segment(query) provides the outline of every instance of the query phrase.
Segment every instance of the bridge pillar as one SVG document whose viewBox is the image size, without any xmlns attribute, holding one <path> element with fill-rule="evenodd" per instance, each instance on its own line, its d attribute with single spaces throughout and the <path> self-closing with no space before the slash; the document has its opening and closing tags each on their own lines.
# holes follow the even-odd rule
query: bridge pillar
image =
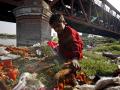
<svg viewBox="0 0 120 90">
<path fill-rule="evenodd" d="M 44 42 L 42 41 L 49 40 L 51 37 L 51 32 L 50 27 L 48 22 L 50 15 L 51 17 L 51 12 L 49 7 L 47 3 L 45 1 L 41 0 L 25 0 L 23 5 L 14 9 L 14 13 L 16 17 L 16 25 L 17 29 L 16 33 L 17 37 L 17 46 L 22 46 L 26 45 L 29 46 L 39 42 Z"/>
</svg>

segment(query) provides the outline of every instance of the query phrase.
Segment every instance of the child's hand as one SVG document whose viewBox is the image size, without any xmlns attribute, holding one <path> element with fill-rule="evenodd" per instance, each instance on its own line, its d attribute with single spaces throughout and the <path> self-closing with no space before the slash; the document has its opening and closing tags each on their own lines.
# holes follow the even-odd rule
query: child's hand
<svg viewBox="0 0 120 90">
<path fill-rule="evenodd" d="M 77 69 L 81 67 L 80 66 L 78 60 L 74 59 L 72 61 L 73 66 Z"/>
</svg>

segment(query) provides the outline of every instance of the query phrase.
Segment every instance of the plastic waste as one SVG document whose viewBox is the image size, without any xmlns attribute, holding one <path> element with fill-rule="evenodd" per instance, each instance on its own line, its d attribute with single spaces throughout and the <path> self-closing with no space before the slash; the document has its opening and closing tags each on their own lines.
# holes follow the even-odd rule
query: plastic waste
<svg viewBox="0 0 120 90">
<path fill-rule="evenodd" d="M 37 49 L 36 52 L 36 54 L 40 56 L 42 54 L 41 51 L 42 50 Z"/>
<path fill-rule="evenodd" d="M 12 60 L 12 58 L 7 56 L 0 56 L 0 60 L 7 60 L 5 59 L 9 60 Z"/>
<path fill-rule="evenodd" d="M 38 75 L 35 73 L 32 74 L 28 72 L 24 72 L 26 73 L 21 74 L 18 84 L 12 89 L 15 90 L 39 90 L 39 88 L 44 88 L 45 87 L 43 83 L 35 77 Z"/>
<path fill-rule="evenodd" d="M 38 47 L 42 44 L 39 43 L 37 43 L 32 46 L 33 47 Z"/>
<path fill-rule="evenodd" d="M 20 57 L 20 55 L 8 54 L 0 56 L 0 60 L 4 60 L 9 59 L 13 60 L 16 59 Z"/>
<path fill-rule="evenodd" d="M 19 55 L 11 54 L 7 54 L 7 56 L 12 58 L 12 60 L 22 57 Z"/>
<path fill-rule="evenodd" d="M 0 55 L 4 55 L 9 53 L 11 53 L 5 50 L 7 48 L 5 47 L 0 47 Z"/>
</svg>

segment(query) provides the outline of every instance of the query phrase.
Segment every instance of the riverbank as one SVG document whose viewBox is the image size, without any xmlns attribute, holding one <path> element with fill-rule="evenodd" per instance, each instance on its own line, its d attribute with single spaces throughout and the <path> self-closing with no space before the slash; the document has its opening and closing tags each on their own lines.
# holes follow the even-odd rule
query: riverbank
<svg viewBox="0 0 120 90">
<path fill-rule="evenodd" d="M 21 88 L 32 88 L 33 85 L 36 89 L 42 88 L 39 84 L 38 82 L 41 82 L 44 87 L 50 88 L 56 86 L 56 81 L 55 75 L 61 74 L 60 75 L 61 77 L 65 75 L 66 72 L 57 74 L 58 71 L 64 71 L 62 66 L 58 61 L 62 60 L 61 59 L 53 49 L 49 47 L 46 43 L 44 43 L 40 45 L 36 45 L 29 47 L 23 47 L 5 46 L 1 46 L 1 62 L 2 62 L 6 61 L 2 59 L 5 59 L 9 61 L 11 66 L 13 65 L 13 67 L 9 67 L 8 71 L 4 71 L 6 70 L 5 63 L 2 67 L 3 75 L 7 77 L 7 79 L 4 79 L 1 75 L 1 80 L 2 78 L 5 83 L 6 81 L 5 85 L 9 87 L 7 88 L 11 88 L 6 90 L 14 89 L 12 90 L 18 90 L 19 88 L 19 84 Z M 83 80 L 83 83 L 87 84 L 90 82 L 90 84 L 92 83 L 96 84 L 94 83 L 96 82 L 90 80 L 94 79 L 90 78 L 88 77 L 91 76 L 95 77 L 95 75 L 101 76 L 112 77 L 113 74 L 116 69 L 117 71 L 117 64 L 113 63 L 110 62 L 110 59 L 103 56 L 102 53 L 105 50 L 106 52 L 106 48 L 108 48 L 107 50 L 111 51 L 109 50 L 115 51 L 112 49 L 119 50 L 119 43 L 108 43 L 106 44 L 100 45 L 90 50 L 85 50 L 83 51 L 84 55 L 84 57 L 82 61 L 80 63 L 81 69 L 82 70 L 77 72 L 77 77 L 78 75 L 82 78 L 78 78 L 79 82 L 81 80 Z M 27 77 L 29 79 L 20 79 L 23 77 Z M 24 80 L 26 82 L 25 87 L 21 85 L 24 84 Z M 14 79 L 12 78 L 10 77 L 13 76 L 16 75 Z M 65 71 L 69 71 L 69 69 L 65 69 Z M 11 75 L 9 76 L 8 76 L 10 71 Z M 86 79 L 91 81 L 88 81 L 86 83 Z M 107 47 L 105 48 L 104 47 L 107 45 Z M 105 49 L 104 50 L 100 50 L 103 49 Z M 12 83 L 11 80 L 11 78 L 12 79 Z M 7 82 L 8 80 L 9 82 L 9 83 Z M 22 84 L 19 83 L 23 82 L 22 83 Z M 113 46 L 114 44 L 114 48 Z M 8 74 L 6 74 L 7 72 Z M 83 76 L 84 74 L 84 78 Z M 68 79 L 70 79 L 69 77 Z M 70 74 L 71 76 L 71 73 Z M 35 83 L 32 83 L 33 82 Z"/>
<path fill-rule="evenodd" d="M 0 38 L 3 39 L 16 39 L 16 35 L 4 34 L 0 34 Z"/>
</svg>

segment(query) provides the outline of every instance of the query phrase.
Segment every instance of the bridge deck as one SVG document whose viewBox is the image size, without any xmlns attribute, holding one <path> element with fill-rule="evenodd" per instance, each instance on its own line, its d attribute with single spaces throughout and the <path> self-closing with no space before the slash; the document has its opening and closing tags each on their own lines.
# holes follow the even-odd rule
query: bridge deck
<svg viewBox="0 0 120 90">
<path fill-rule="evenodd" d="M 61 13 L 65 15 L 68 22 L 69 23 L 74 27 L 80 32 L 87 33 L 95 34 L 99 35 L 112 37 L 117 39 L 120 38 L 120 19 L 119 21 L 120 16 L 120 12 L 116 9 L 106 0 L 72 0 L 45 0 L 50 6 L 52 10 L 52 12 L 54 12 L 56 11 Z M 14 10 L 17 6 L 21 6 L 23 4 L 24 0 L 0 0 L 0 20 L 4 21 L 15 22 L 16 22 L 15 17 L 13 13 L 13 8 Z M 97 2 L 101 3 L 99 4 L 95 3 Z M 109 10 L 108 8 L 109 6 Z"/>
</svg>

